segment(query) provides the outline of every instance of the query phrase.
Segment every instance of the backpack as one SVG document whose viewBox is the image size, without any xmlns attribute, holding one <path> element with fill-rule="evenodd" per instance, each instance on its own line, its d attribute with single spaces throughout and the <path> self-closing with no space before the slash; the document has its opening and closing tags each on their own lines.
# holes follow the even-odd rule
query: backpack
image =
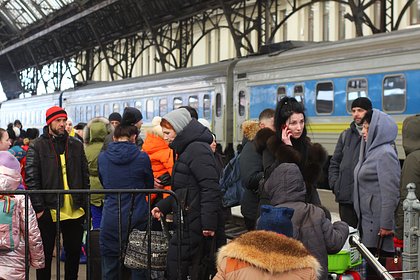
<svg viewBox="0 0 420 280">
<path fill-rule="evenodd" d="M 16 206 L 16 201 L 13 197 L 8 195 L 3 195 L 5 196 L 0 196 L 0 251 L 12 251 L 19 246 L 20 240 L 20 226 L 19 221 L 13 221 L 13 217 L 17 207 Z"/>
<path fill-rule="evenodd" d="M 236 154 L 229 162 L 224 169 L 221 177 L 219 183 L 223 196 L 222 201 L 223 207 L 231 207 L 240 205 L 241 200 L 243 195 L 244 189 L 242 185 L 240 173 L 240 168 L 239 164 L 240 154 Z"/>
</svg>

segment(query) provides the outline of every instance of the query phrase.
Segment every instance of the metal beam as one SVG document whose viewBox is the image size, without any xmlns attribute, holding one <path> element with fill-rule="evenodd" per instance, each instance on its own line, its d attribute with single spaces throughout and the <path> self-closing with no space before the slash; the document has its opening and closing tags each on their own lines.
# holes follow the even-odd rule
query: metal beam
<svg viewBox="0 0 420 280">
<path fill-rule="evenodd" d="M 46 35 L 62 27 L 72 23 L 93 13 L 115 3 L 120 0 L 107 0 L 103 2 L 96 5 L 65 20 L 52 26 L 25 39 L 6 48 L 0 51 L 0 56 L 5 54 L 26 44 L 41 37 Z"/>
</svg>

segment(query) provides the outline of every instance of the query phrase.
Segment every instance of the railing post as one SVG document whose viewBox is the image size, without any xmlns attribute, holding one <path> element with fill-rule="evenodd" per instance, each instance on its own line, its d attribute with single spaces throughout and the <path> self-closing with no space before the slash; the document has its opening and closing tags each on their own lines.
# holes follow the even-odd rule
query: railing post
<svg viewBox="0 0 420 280">
<path fill-rule="evenodd" d="M 419 218 L 420 202 L 417 198 L 415 192 L 416 187 L 414 183 L 409 183 L 407 186 L 408 192 L 407 196 L 403 203 L 404 217 L 404 247 L 402 255 L 403 261 L 403 271 L 409 271 L 418 270 L 418 264 L 420 263 L 419 254 L 419 249 L 420 249 L 418 240 L 419 234 Z M 415 279 L 420 280 L 418 272 L 411 272 L 407 273 L 403 273 L 403 279 L 406 280 L 411 279 Z"/>
</svg>

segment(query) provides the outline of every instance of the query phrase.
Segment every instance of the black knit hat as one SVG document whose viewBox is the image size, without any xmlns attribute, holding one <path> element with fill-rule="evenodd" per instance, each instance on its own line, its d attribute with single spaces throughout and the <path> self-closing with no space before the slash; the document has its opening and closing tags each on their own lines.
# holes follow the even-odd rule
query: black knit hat
<svg viewBox="0 0 420 280">
<path fill-rule="evenodd" d="M 134 125 L 143 119 L 142 113 L 136 108 L 132 107 L 126 107 L 124 110 L 121 124 L 126 125 Z"/>
<path fill-rule="evenodd" d="M 352 102 L 352 104 L 351 108 L 353 108 L 358 107 L 368 111 L 368 110 L 372 110 L 372 104 L 370 100 L 366 97 L 360 97 L 356 99 Z"/>
<path fill-rule="evenodd" d="M 121 123 L 122 119 L 121 115 L 118 112 L 114 112 L 110 114 L 108 118 L 108 119 L 110 122 L 113 121 L 119 121 L 117 122 Z"/>
</svg>

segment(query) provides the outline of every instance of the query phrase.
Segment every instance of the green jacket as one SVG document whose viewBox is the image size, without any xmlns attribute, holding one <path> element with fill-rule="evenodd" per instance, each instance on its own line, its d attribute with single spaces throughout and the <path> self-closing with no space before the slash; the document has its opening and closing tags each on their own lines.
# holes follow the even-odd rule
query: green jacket
<svg viewBox="0 0 420 280">
<path fill-rule="evenodd" d="M 103 189 L 98 176 L 98 166 L 97 162 L 99 154 L 103 145 L 105 138 L 109 133 L 109 123 L 107 119 L 101 117 L 92 119 L 87 125 L 84 130 L 84 140 L 86 144 L 85 149 L 86 156 L 88 161 L 88 166 L 90 177 L 90 190 Z M 91 194 L 90 204 L 97 206 L 102 206 L 104 198 L 104 194 Z"/>
<path fill-rule="evenodd" d="M 396 237 L 399 239 L 403 239 L 404 214 L 403 209 L 403 202 L 406 198 L 408 192 L 406 187 L 408 183 L 416 183 L 416 194 L 417 198 L 420 198 L 420 115 L 414 115 L 406 118 L 403 123 L 402 134 L 402 141 L 406 156 L 402 169 L 400 185 L 400 200 L 396 212 Z"/>
</svg>

